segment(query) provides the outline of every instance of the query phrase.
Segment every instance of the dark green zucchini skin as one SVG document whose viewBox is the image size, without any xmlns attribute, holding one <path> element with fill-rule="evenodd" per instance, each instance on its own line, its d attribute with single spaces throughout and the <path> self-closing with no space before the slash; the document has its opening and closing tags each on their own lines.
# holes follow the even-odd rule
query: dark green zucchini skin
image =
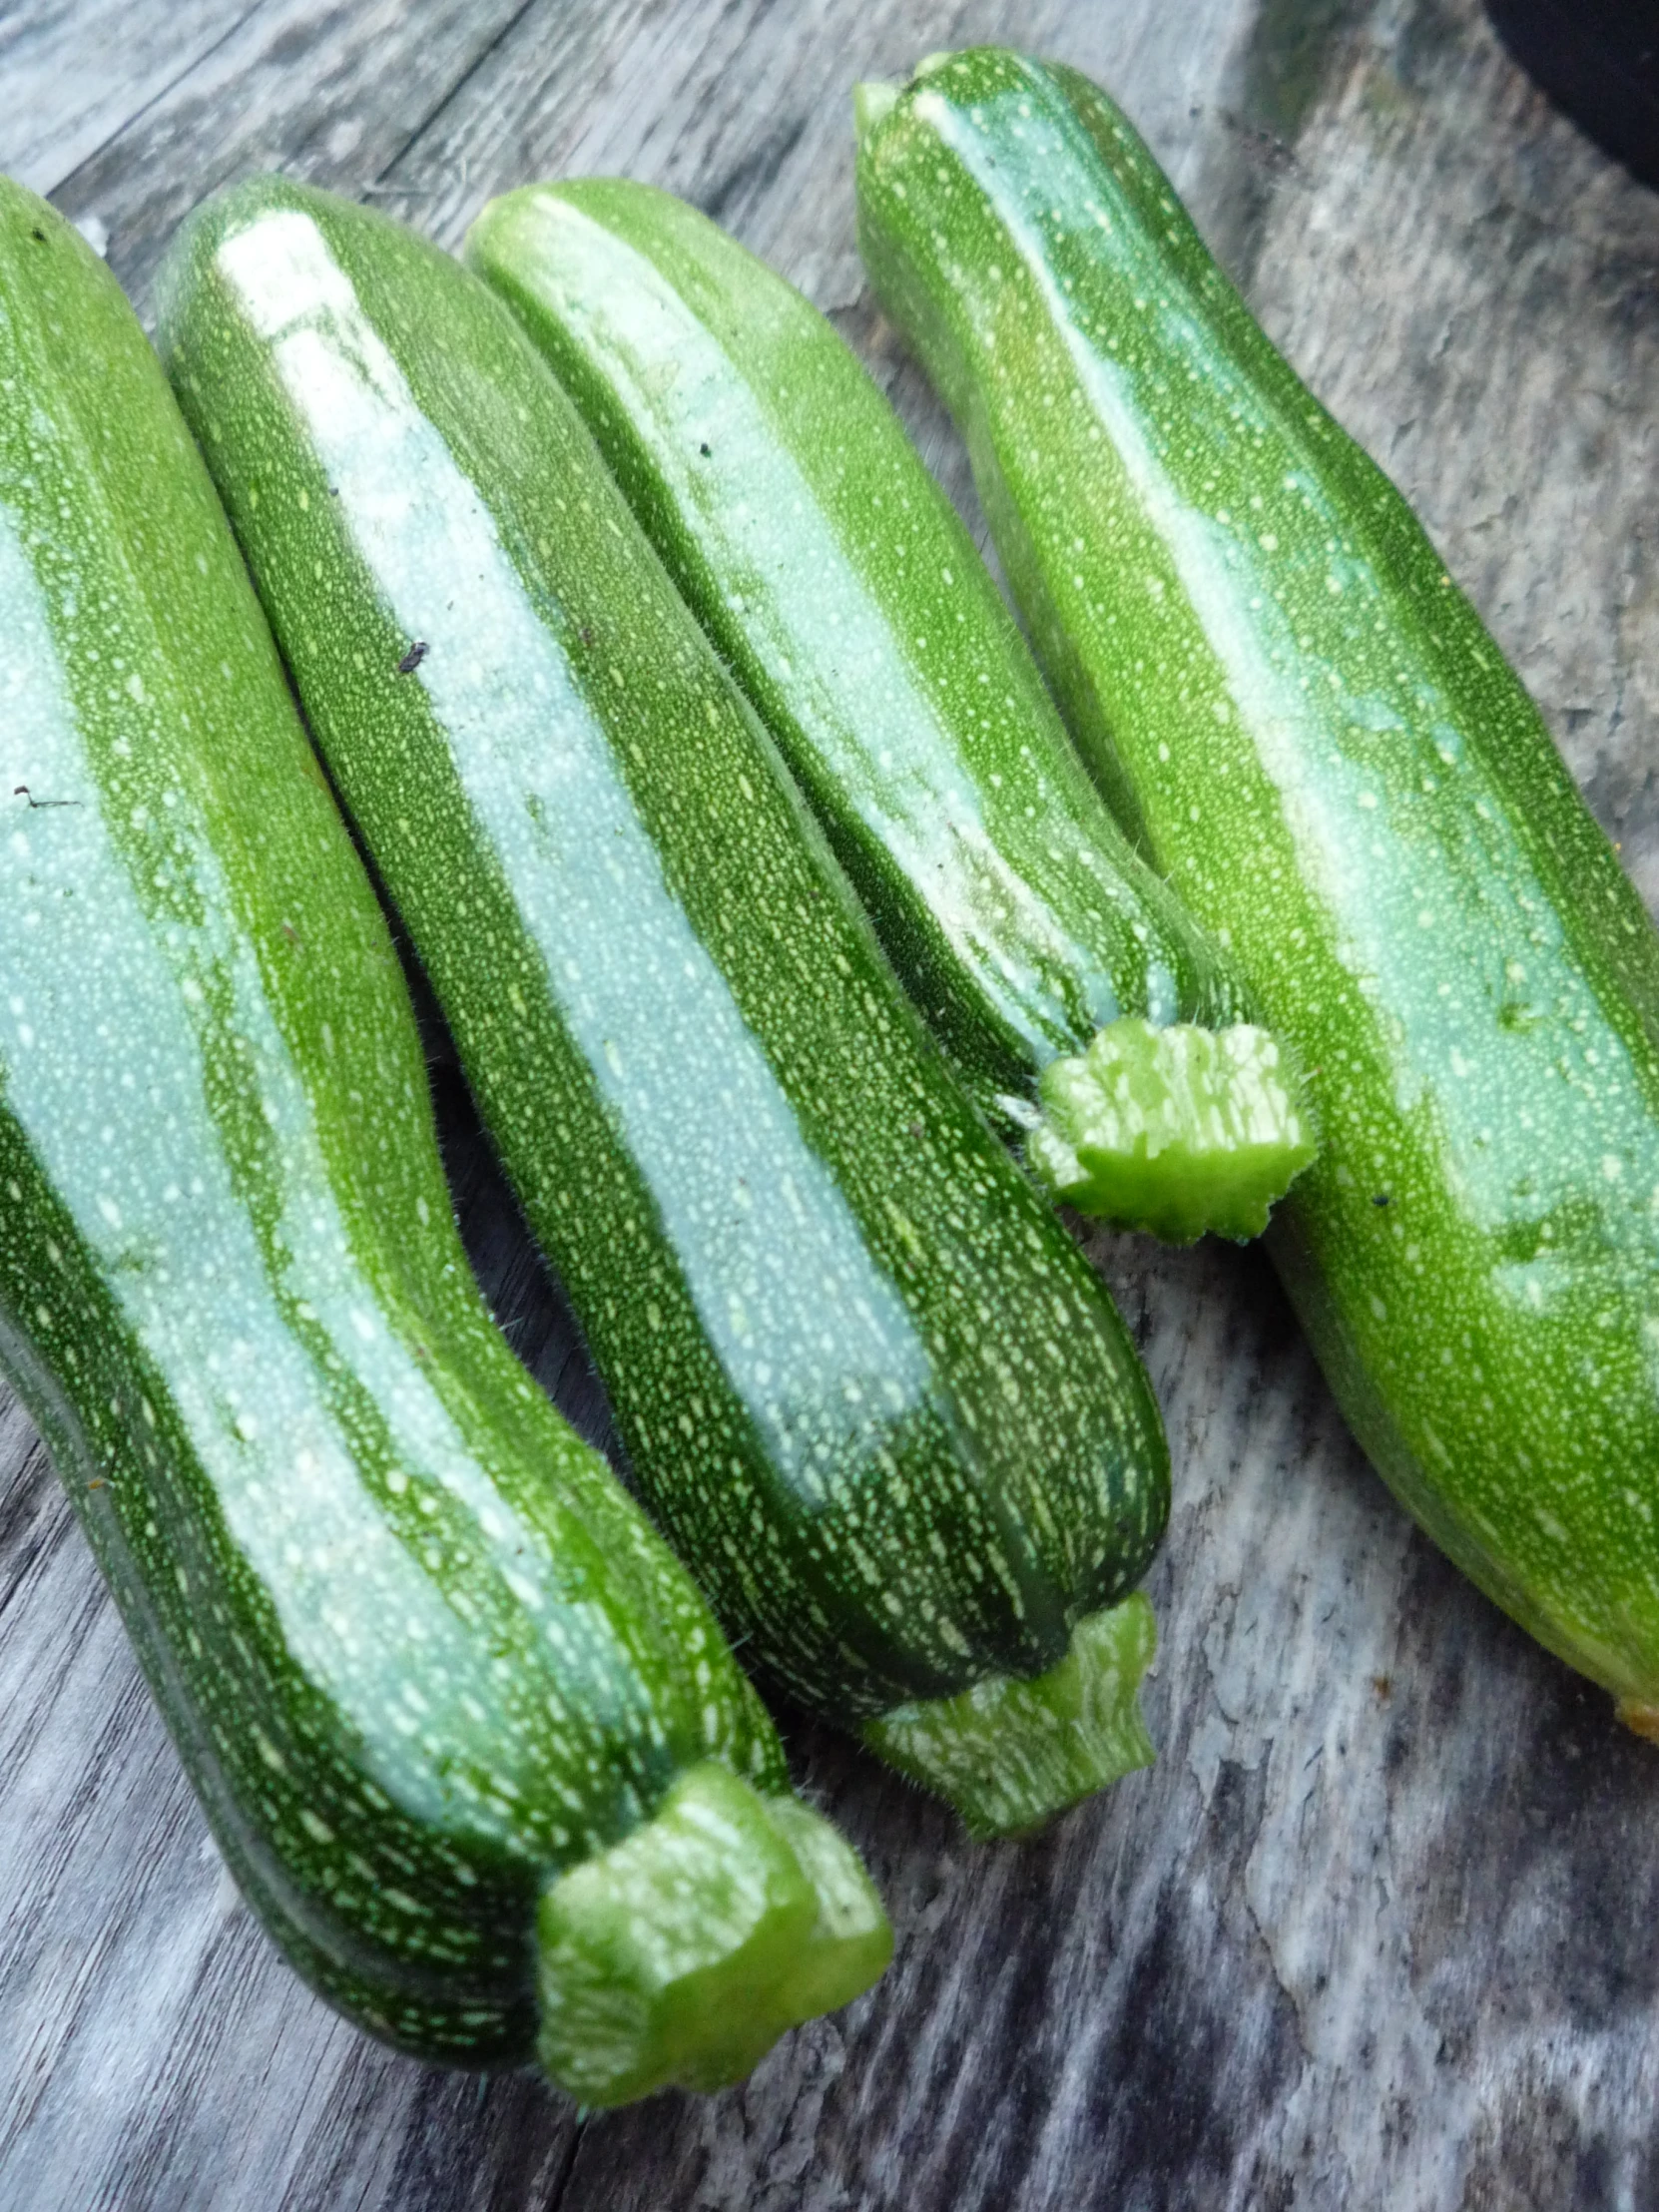
<svg viewBox="0 0 1659 2212">
<path fill-rule="evenodd" d="M 964 429 L 1001 555 L 1089 759 L 1199 921 L 1231 949 L 1269 1020 L 1311 1070 L 1324 1150 L 1277 1215 L 1271 1247 L 1332 1383 L 1377 1466 L 1449 1555 L 1541 1641 L 1614 1693 L 1635 1725 L 1653 1725 L 1659 1683 L 1659 938 L 1518 683 L 1394 488 L 1299 383 L 1215 266 L 1144 146 L 1109 100 L 1075 73 L 990 49 L 941 58 L 898 95 L 867 101 L 858 166 L 860 240 L 878 293 L 912 338 Z"/>
<path fill-rule="evenodd" d="M 22 188 L 0 181 L 0 1363 L 40 1426 L 231 1867 L 268 1927 L 308 1981 L 365 2027 L 423 2057 L 483 2065 L 534 2054 L 537 1903 L 560 1876 L 637 1831 L 682 1775 L 714 1759 L 770 1794 L 789 1788 L 778 1739 L 690 1580 L 604 1465 L 559 1419 L 488 1319 L 453 1229 L 409 1002 L 379 908 L 294 715 L 278 660 L 217 499 L 158 363 L 114 280 L 68 224 Z"/>
<path fill-rule="evenodd" d="M 604 1375 L 637 1484 L 754 1664 L 813 1708 L 848 1725 L 997 1673 L 1032 1677 L 1060 1660 L 1078 1619 L 1123 1597 L 1143 1572 L 1167 1515 L 1167 1449 L 1149 1383 L 1103 1287 L 978 1116 L 912 1013 L 774 751 L 652 553 L 578 417 L 508 310 L 473 275 L 382 219 L 279 180 L 258 180 L 209 205 L 180 240 L 164 282 L 163 353 L 219 481 L 329 767 L 435 985 L 490 1131 Z"/>
<path fill-rule="evenodd" d="M 778 742 L 901 975 L 986 1111 L 1027 1123 L 1038 1071 L 1125 1014 L 1218 1027 L 1244 1017 L 1245 992 L 1154 872 L 1132 850 L 1068 741 L 1034 664 L 970 537 L 856 357 L 809 301 L 699 212 L 669 194 L 623 180 L 591 179 L 525 189 L 489 204 L 468 235 L 467 259 L 515 308 L 572 397 L 675 581 Z"/>
</svg>

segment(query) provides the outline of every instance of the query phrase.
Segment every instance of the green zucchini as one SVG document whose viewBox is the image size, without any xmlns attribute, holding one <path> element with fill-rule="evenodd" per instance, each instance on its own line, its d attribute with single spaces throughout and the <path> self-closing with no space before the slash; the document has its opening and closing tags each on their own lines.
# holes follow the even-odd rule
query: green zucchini
<svg viewBox="0 0 1659 2212">
<path fill-rule="evenodd" d="M 1632 1724 L 1654 1728 L 1659 1690 L 1659 937 L 1518 683 L 1394 488 L 1306 391 L 1217 269 L 1145 148 L 1111 101 L 1075 73 L 992 50 L 939 59 L 902 93 L 865 99 L 858 173 L 860 240 L 878 293 L 909 333 L 964 429 L 1004 564 L 1088 754 L 1199 920 L 1232 951 L 1269 1020 L 1311 1070 L 1322 1155 L 1276 1214 L 1271 1249 L 1347 1417 L 1399 1498 L 1482 1588 L 1552 1650 L 1613 1692 Z"/>
<path fill-rule="evenodd" d="M 793 2021 L 857 1991 L 885 1961 L 886 1925 L 850 1850 L 791 1796 L 779 1741 L 696 1589 L 601 1460 L 556 1415 L 488 1319 L 464 1259 L 442 1180 L 414 1020 L 380 910 L 293 712 L 278 661 L 214 491 L 156 359 L 113 278 L 68 224 L 20 187 L 0 181 L 0 1360 L 48 1441 L 230 1867 L 288 1957 L 323 1994 L 372 2031 L 425 2057 L 481 2065 L 531 2058 L 589 2102 L 736 2077 Z"/>
<path fill-rule="evenodd" d="M 333 777 L 433 982 L 492 1137 L 585 1331 L 642 1495 L 765 1677 L 948 1791 L 973 1827 L 1022 1827 L 1149 1755 L 1135 1691 L 1148 1652 L 1146 1600 L 1132 1595 L 1168 1512 L 1167 1444 L 1145 1374 L 1103 1287 L 961 1092 L 909 1009 L 768 742 L 651 552 L 572 407 L 505 306 L 461 267 L 382 218 L 279 180 L 258 180 L 209 205 L 179 241 L 163 283 L 164 348 L 187 414 L 198 428 Z"/>
<path fill-rule="evenodd" d="M 1273 1040 L 1244 1021 L 1245 994 L 1157 876 L 1135 855 L 1070 746 L 1029 654 L 962 524 L 915 454 L 890 407 L 825 316 L 710 221 L 673 196 L 621 180 L 531 187 L 489 204 L 468 235 L 467 258 L 513 306 L 569 391 L 666 566 L 785 754 L 909 989 L 987 1113 L 1029 1133 L 1028 1158 L 1073 1205 L 1186 1242 L 1208 1228 L 1250 1237 L 1312 1152 Z M 1231 1024 L 1223 1051 L 1185 1026 Z"/>
</svg>

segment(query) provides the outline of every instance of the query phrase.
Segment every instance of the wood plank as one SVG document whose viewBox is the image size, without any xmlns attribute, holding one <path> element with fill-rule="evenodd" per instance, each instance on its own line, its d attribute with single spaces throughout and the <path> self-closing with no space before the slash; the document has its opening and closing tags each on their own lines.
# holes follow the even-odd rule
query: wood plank
<svg viewBox="0 0 1659 2212">
<path fill-rule="evenodd" d="M 52 198 L 73 219 L 95 221 L 107 235 L 110 264 L 148 320 L 149 287 L 157 264 L 182 217 L 210 192 L 244 175 L 269 168 L 349 191 L 377 176 L 425 126 L 522 14 L 528 0 L 427 0 L 412 10 L 401 0 L 369 0 L 345 7 L 328 0 L 260 0 L 224 39 L 56 189 Z"/>
<path fill-rule="evenodd" d="M 823 1729 L 794 1730 L 800 1771 L 868 1852 L 901 1936 L 895 1968 L 860 2004 L 786 2041 L 743 2091 L 711 2101 L 673 2097 L 586 2123 L 529 2079 L 444 2076 L 368 2045 L 300 1990 L 231 1894 L 64 1505 L 15 1407 L 0 1423 L 0 2203 L 181 2207 L 718 2207 L 1630 2205 L 1659 2201 L 1651 2018 L 1659 1967 L 1658 1768 L 1591 1693 L 1489 1609 L 1403 1520 L 1347 1436 L 1263 1262 L 1230 1250 L 1168 1256 L 1104 1238 L 1094 1248 L 1146 1347 L 1177 1455 L 1176 1515 L 1153 1585 L 1165 1641 L 1149 1704 L 1161 1762 L 1032 1846 L 968 1848 L 945 1817 Z M 1659 903 L 1659 810 L 1650 763 L 1659 652 L 1653 505 L 1659 209 L 1531 96 L 1468 0 L 1143 0 L 823 7 L 804 0 L 328 7 L 267 0 L 62 183 L 60 205 L 109 225 L 112 263 L 141 300 L 173 222 L 212 185 L 265 163 L 363 192 L 452 245 L 487 193 L 535 174 L 620 169 L 688 192 L 798 278 L 863 346 L 946 482 L 971 511 L 960 448 L 864 296 L 852 245 L 846 91 L 854 74 L 893 74 L 926 48 L 1002 34 L 1076 61 L 1119 90 L 1297 364 L 1406 488 L 1529 681 L 1652 904 Z M 523 1353 L 592 1434 L 605 1433 L 604 1404 L 440 1057 L 437 1090 L 472 1251 Z M 79 144 L 69 95 L 40 119 L 42 146 Z M 168 18 L 147 0 L 138 33 L 162 52 Z"/>
<path fill-rule="evenodd" d="M 416 226 L 452 248 L 485 197 L 536 176 L 616 173 L 641 178 L 689 197 L 828 305 L 856 299 L 864 287 L 853 239 L 850 87 L 861 76 L 904 76 L 930 36 L 961 44 L 1007 35 L 1009 10 L 1002 0 L 970 0 L 952 10 L 947 31 L 908 0 L 874 0 L 851 26 L 843 13 L 754 0 L 727 7 L 635 8 L 609 18 L 609 63 L 599 85 L 569 78 L 561 38 L 570 36 L 569 10 L 540 0 L 384 180 L 411 189 Z M 1080 9 L 1070 0 L 1038 0 L 1025 14 L 1032 45 L 1104 70 L 1113 57 L 1139 87 L 1154 130 L 1214 91 L 1246 13 L 1234 0 L 1200 0 L 1181 21 L 1141 0 L 1105 16 Z"/>
<path fill-rule="evenodd" d="M 0 81 L 6 92 L 0 111 L 0 170 L 46 195 L 192 69 L 249 12 L 250 0 L 180 0 L 172 7 L 133 8 L 128 0 L 32 0 L 0 9 Z"/>
</svg>

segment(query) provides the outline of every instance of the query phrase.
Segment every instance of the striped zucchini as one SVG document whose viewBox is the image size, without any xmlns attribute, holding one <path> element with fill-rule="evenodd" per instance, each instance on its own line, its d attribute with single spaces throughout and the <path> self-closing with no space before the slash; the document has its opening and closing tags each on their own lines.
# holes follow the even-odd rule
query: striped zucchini
<svg viewBox="0 0 1659 2212">
<path fill-rule="evenodd" d="M 1208 1228 L 1250 1237 L 1312 1151 L 1271 1038 L 1243 1020 L 1243 990 L 1155 874 L 1136 856 L 1070 746 L 1028 652 L 962 524 L 913 451 L 890 407 L 829 322 L 794 289 L 685 202 L 624 180 L 530 187 L 489 204 L 468 236 L 467 257 L 517 311 L 579 408 L 660 556 L 785 754 L 904 980 L 985 1111 L 1028 1134 L 1027 1154 L 1056 1191 L 1083 1209 L 1186 1242 Z M 1186 1025 L 1231 1025 L 1217 1038 Z"/>
<path fill-rule="evenodd" d="M 909 331 L 963 426 L 1007 568 L 1094 763 L 1132 798 L 1152 853 L 1198 916 L 1234 953 L 1267 1016 L 1315 1071 L 1323 1154 L 1276 1217 L 1271 1249 L 1355 1431 L 1402 1500 L 1478 1584 L 1551 1649 L 1613 1692 L 1633 1726 L 1659 1729 L 1659 938 L 1522 689 L 1394 488 L 1302 387 L 1213 263 L 1145 148 L 1107 98 L 1073 72 L 983 50 L 937 61 L 905 92 L 866 100 L 858 173 L 861 241 L 880 295 Z"/>
<path fill-rule="evenodd" d="M 640 533 L 576 414 L 508 311 L 474 276 L 381 218 L 278 180 L 258 180 L 209 205 L 178 244 L 164 285 L 164 347 L 187 413 L 199 429 L 325 756 L 444 1006 L 487 1126 L 580 1319 L 645 1498 L 764 1675 L 949 1794 L 976 1828 L 1022 1827 L 1149 1755 L 1135 1701 L 1151 1618 L 1134 1589 L 1167 1514 L 1167 1448 L 1148 1382 L 1106 1292 L 981 1121 L 921 1032 L 772 750 Z"/>
<path fill-rule="evenodd" d="M 793 2020 L 853 1994 L 885 1960 L 886 1926 L 848 1847 L 791 1796 L 779 1741 L 692 1584 L 601 1461 L 558 1418 L 489 1321 L 466 1266 L 442 1181 L 414 1022 L 382 917 L 292 710 L 278 661 L 209 480 L 155 358 L 113 278 L 65 221 L 21 188 L 0 182 L 0 604 L 7 643 L 0 739 L 0 1357 L 52 1450 L 230 1866 L 288 1957 L 324 1995 L 374 2032 L 426 2057 L 478 2065 L 530 2058 L 590 2102 L 735 2077 Z"/>
</svg>

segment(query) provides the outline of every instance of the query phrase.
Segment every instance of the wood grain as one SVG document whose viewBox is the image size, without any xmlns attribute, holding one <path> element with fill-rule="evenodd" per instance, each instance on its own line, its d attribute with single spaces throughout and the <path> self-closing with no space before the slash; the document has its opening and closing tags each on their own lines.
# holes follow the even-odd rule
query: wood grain
<svg viewBox="0 0 1659 2212">
<path fill-rule="evenodd" d="M 175 5 L 133 10 L 122 0 L 47 0 L 45 4 L 0 7 L 0 169 L 45 194 L 143 110 L 194 69 L 248 12 L 249 0 L 177 0 Z M 120 69 L 110 67 L 110 47 L 119 39 Z"/>
<path fill-rule="evenodd" d="M 900 1933 L 895 1966 L 867 1999 L 780 2045 L 744 2090 L 586 2120 L 529 2079 L 447 2077 L 375 2048 L 331 2017 L 287 1974 L 226 1882 L 43 1456 L 15 1407 L 0 1412 L 0 2195 L 9 2212 L 75 2207 L 537 2212 L 914 2207 L 1632 2208 L 1658 2203 L 1659 1758 L 1462 1583 L 1398 1513 L 1346 1434 L 1265 1265 L 1230 1249 L 1175 1256 L 1101 1239 L 1093 1248 L 1139 1334 L 1167 1411 L 1178 1471 L 1171 1538 L 1153 1578 L 1164 1646 L 1148 1702 L 1160 1764 L 1025 1848 L 970 1848 L 945 1816 L 822 1729 L 794 1730 L 799 1772 L 868 1852 Z M 940 46 L 997 35 L 1076 61 L 1119 92 L 1297 366 L 1403 486 L 1525 676 L 1651 905 L 1659 905 L 1655 420 L 1659 412 L 1659 202 L 1606 163 L 1528 89 L 1469 0 L 485 0 L 129 4 L 67 0 L 0 13 L 0 154 L 109 236 L 110 261 L 141 305 L 173 223 L 214 185 L 267 165 L 371 197 L 450 246 L 487 194 L 535 174 L 618 169 L 686 192 L 798 279 L 860 345 L 970 518 L 964 461 L 941 415 L 865 297 L 852 242 L 848 86 Z M 521 1353 L 591 1434 L 607 1434 L 603 1399 L 492 1168 L 435 1029 L 435 1087 L 469 1247 Z"/>
</svg>

